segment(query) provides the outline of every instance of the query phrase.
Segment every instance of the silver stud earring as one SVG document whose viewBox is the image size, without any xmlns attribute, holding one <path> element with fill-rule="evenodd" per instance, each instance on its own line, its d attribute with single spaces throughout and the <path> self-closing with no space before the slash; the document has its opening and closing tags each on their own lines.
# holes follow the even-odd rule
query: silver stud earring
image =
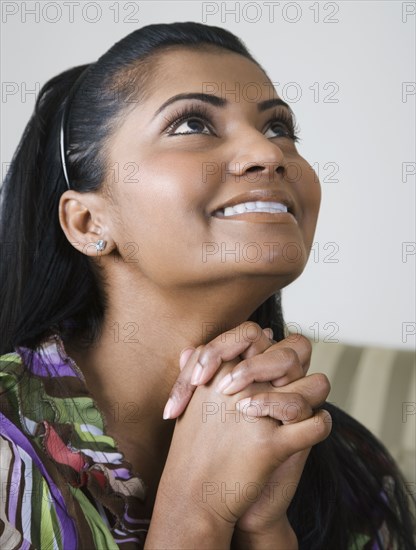
<svg viewBox="0 0 416 550">
<path fill-rule="evenodd" d="M 103 251 L 106 246 L 106 241 L 102 240 L 98 240 L 96 244 L 95 245 L 97 251 Z"/>
</svg>

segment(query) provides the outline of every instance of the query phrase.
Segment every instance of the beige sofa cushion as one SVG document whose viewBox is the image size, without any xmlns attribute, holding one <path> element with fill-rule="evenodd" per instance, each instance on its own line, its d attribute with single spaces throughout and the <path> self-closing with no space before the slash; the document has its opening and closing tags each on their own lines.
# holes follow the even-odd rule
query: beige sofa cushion
<svg viewBox="0 0 416 550">
<path fill-rule="evenodd" d="M 309 372 L 324 372 L 331 382 L 331 390 L 328 401 L 343 409 L 365 426 L 382 441 L 397 462 L 409 484 L 409 491 L 415 493 L 416 483 L 416 375 L 415 354 L 411 351 L 377 347 L 354 346 L 349 344 L 316 342 L 312 342 L 313 348 L 311 364 Z"/>
</svg>

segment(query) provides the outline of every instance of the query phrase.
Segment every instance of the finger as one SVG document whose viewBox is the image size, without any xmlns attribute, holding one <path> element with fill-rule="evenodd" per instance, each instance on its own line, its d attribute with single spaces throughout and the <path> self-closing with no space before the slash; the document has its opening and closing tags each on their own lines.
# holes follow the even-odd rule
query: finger
<svg viewBox="0 0 416 550">
<path fill-rule="evenodd" d="M 262 353 L 272 345 L 269 339 L 258 324 L 250 321 L 246 321 L 235 328 L 225 332 L 215 338 L 202 347 L 192 378 L 192 383 L 198 385 L 207 383 L 217 371 L 222 362 L 229 361 L 236 358 L 240 355 L 244 358 L 250 347 L 250 355 L 257 355 Z"/>
<path fill-rule="evenodd" d="M 276 466 L 278 466 L 285 460 L 297 452 L 307 449 L 327 438 L 331 431 L 332 425 L 332 418 L 328 411 L 320 408 L 312 417 L 300 422 L 295 423 L 291 423 L 277 427 L 275 438 L 271 438 L 270 445 L 274 446 L 276 453 Z"/>
<path fill-rule="evenodd" d="M 278 342 L 269 348 L 268 347 L 267 353 L 272 352 L 276 349 L 283 348 L 287 349 L 291 349 L 296 354 L 303 369 L 305 375 L 309 368 L 311 359 L 312 349 L 312 345 L 309 339 L 304 336 L 300 334 L 292 335 Z"/>
<path fill-rule="evenodd" d="M 276 363 L 282 362 L 284 369 L 278 371 L 275 377 L 269 376 L 265 381 L 269 381 L 274 387 L 280 387 L 305 375 L 309 369 L 312 350 L 312 344 L 307 338 L 298 334 L 289 336 L 289 337 L 266 348 L 263 353 L 263 357 L 269 354 L 276 354 Z M 227 383 L 230 383 L 234 376 L 234 371 L 222 384 L 221 388 L 225 388 Z M 231 394 L 245 387 L 238 384 L 229 390 Z M 253 357 L 251 353 L 249 354 L 240 354 L 243 359 Z M 303 370 L 300 375 L 298 368 L 299 364 Z M 237 373 L 239 373 L 239 364 L 235 368 Z M 236 379 L 239 375 L 240 374 L 236 374 Z M 263 329 L 267 331 L 272 329 Z M 260 375 L 256 374 L 257 378 Z"/>
<path fill-rule="evenodd" d="M 191 384 L 191 378 L 192 372 L 199 355 L 202 346 L 200 346 L 190 351 L 189 355 L 179 375 L 170 392 L 163 414 L 163 419 L 172 419 L 178 417 L 184 411 L 192 396 L 196 386 Z M 186 348 L 182 350 L 183 354 L 187 353 L 192 348 Z M 182 361 L 182 356 L 180 359 L 180 364 Z"/>
<path fill-rule="evenodd" d="M 299 451 L 292 455 L 275 470 L 271 478 L 271 487 L 279 486 L 283 488 L 282 495 L 288 504 L 292 501 L 298 487 L 299 482 L 311 449 L 311 447 L 304 450 Z"/>
<path fill-rule="evenodd" d="M 279 387 L 278 392 L 298 393 L 310 404 L 312 408 L 316 408 L 322 405 L 329 395 L 331 387 L 328 379 L 324 373 L 315 373 L 314 374 L 308 375 L 285 386 Z"/>
<path fill-rule="evenodd" d="M 304 376 L 304 372 L 297 353 L 291 348 L 277 347 L 273 346 L 274 350 L 246 359 L 237 364 L 221 381 L 217 387 L 217 391 L 229 395 L 233 394 L 244 389 L 254 382 L 270 382 L 277 387 L 284 384 L 287 384 Z"/>
<path fill-rule="evenodd" d="M 324 403 L 330 391 L 330 385 L 326 375 L 319 373 L 314 373 L 276 390 L 265 392 L 261 392 L 237 401 L 236 408 L 244 408 L 249 403 L 253 404 L 253 408 L 249 411 L 245 409 L 246 413 L 253 416 L 270 416 L 284 422 L 297 422 L 306 418 L 312 409 L 315 409 Z M 274 402 L 279 403 L 284 407 L 286 403 L 293 404 L 292 410 L 288 412 L 284 408 L 283 412 L 287 413 L 284 417 L 276 416 L 268 409 L 263 409 L 267 401 L 272 405 Z M 274 412 L 281 414 L 280 408 L 276 408 Z M 297 416 L 293 416 L 297 408 L 300 412 Z M 290 398 L 285 397 L 286 393 Z"/>
<path fill-rule="evenodd" d="M 291 479 L 291 481 L 299 480 L 306 463 L 308 457 L 311 449 L 311 447 L 300 451 L 290 456 L 288 460 L 279 468 L 279 475 L 284 479 Z M 294 496 L 294 492 L 292 496 Z"/>
<path fill-rule="evenodd" d="M 180 366 L 181 372 L 170 393 L 163 415 L 164 419 L 178 417 L 185 409 L 197 385 L 208 382 L 218 370 L 223 361 L 230 361 L 252 345 L 254 354 L 260 354 L 272 344 L 269 338 L 257 324 L 252 322 L 246 322 L 235 328 L 220 335 L 204 346 L 200 346 L 196 348 L 184 348 L 181 353 L 180 360 Z"/>
<path fill-rule="evenodd" d="M 195 348 L 191 347 L 189 348 L 185 348 L 181 351 L 180 356 L 179 364 L 180 370 L 183 370 L 188 360 L 191 356 L 195 350 Z"/>
<path fill-rule="evenodd" d="M 286 347 L 292 348 L 296 352 L 305 374 L 307 373 L 311 363 L 312 349 L 312 345 L 309 339 L 301 334 L 292 334 L 277 344 L 276 345 L 280 344 Z"/>
<path fill-rule="evenodd" d="M 295 482 L 298 482 L 300 478 L 304 468 L 311 449 L 311 446 L 309 448 L 299 451 L 292 455 L 278 468 L 274 471 L 270 479 L 273 482 L 280 482 L 277 484 L 282 486 L 288 483 Z M 288 500 L 290 501 L 297 489 L 297 483 L 292 489 L 291 496 Z M 289 498 L 288 497 L 285 490 L 285 498 Z"/>
<path fill-rule="evenodd" d="M 246 398 L 237 402 L 236 407 L 245 415 L 252 417 L 268 416 L 277 420 L 285 424 L 304 421 L 313 415 L 313 410 L 309 403 L 299 394 L 271 392 L 263 392 L 251 397 Z"/>
<path fill-rule="evenodd" d="M 270 327 L 263 329 L 263 331 L 270 340 L 272 340 L 272 343 L 276 343 L 275 342 L 273 339 L 273 331 Z"/>
</svg>

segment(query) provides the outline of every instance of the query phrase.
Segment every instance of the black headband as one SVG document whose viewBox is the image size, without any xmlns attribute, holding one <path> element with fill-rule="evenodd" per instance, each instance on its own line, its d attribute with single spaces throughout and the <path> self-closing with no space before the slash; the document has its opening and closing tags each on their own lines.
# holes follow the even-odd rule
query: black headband
<svg viewBox="0 0 416 550">
<path fill-rule="evenodd" d="M 62 169 L 66 182 L 68 189 L 71 189 L 68 174 L 66 160 L 66 149 L 65 149 L 67 141 L 66 136 L 66 127 L 71 104 L 74 97 L 82 82 L 85 78 L 87 72 L 90 66 L 89 64 L 88 66 L 80 75 L 72 86 L 67 96 L 64 101 L 64 105 L 61 119 L 59 139 L 60 139 L 60 153 Z"/>
</svg>

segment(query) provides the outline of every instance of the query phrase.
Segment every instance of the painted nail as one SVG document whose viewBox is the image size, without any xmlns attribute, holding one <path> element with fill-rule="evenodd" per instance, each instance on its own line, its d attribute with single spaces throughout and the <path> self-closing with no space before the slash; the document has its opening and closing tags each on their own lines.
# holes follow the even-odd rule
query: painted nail
<svg viewBox="0 0 416 550">
<path fill-rule="evenodd" d="M 231 384 L 233 380 L 231 372 L 223 378 L 217 386 L 216 389 L 217 392 L 222 392 Z"/>
<path fill-rule="evenodd" d="M 191 380 L 191 384 L 194 385 L 200 384 L 198 383 L 200 382 L 202 375 L 203 371 L 203 367 L 202 366 L 198 361 L 194 367 L 194 368 Z"/>
<path fill-rule="evenodd" d="M 174 403 L 172 398 L 169 398 L 164 409 L 163 415 L 163 419 L 167 419 L 171 418 L 172 412 L 174 407 Z"/>
</svg>

